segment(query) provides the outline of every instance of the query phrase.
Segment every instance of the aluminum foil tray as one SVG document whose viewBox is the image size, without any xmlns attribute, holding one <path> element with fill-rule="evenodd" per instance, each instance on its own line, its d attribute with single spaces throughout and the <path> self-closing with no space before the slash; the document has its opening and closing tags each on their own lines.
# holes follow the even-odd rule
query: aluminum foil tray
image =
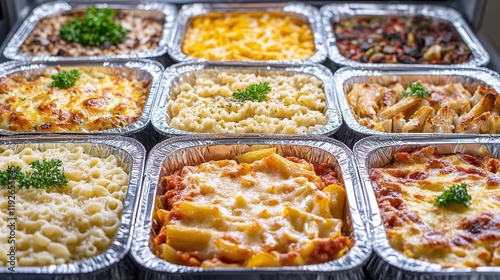
<svg viewBox="0 0 500 280">
<path fill-rule="evenodd" d="M 318 10 L 312 6 L 308 4 L 297 2 L 290 2 L 286 3 L 262 3 L 244 4 L 240 3 L 236 4 L 191 4 L 183 5 L 178 14 L 175 23 L 170 39 L 169 48 L 169 54 L 173 60 L 180 62 L 190 61 L 201 62 L 208 60 L 188 56 L 182 52 L 181 46 L 187 25 L 192 17 L 198 16 L 213 12 L 239 12 L 262 11 L 275 11 L 289 13 L 289 15 L 303 20 L 309 23 L 313 33 L 315 46 L 315 53 L 309 58 L 302 60 L 296 60 L 284 61 L 282 62 L 288 64 L 292 63 L 296 64 L 309 63 L 321 63 L 325 61 L 327 56 L 327 52 L 325 44 L 325 37 L 323 29 L 320 22 L 320 16 Z M 221 60 L 227 61 L 263 64 L 274 63 L 281 63 L 277 60 Z"/>
<path fill-rule="evenodd" d="M 139 274 L 139 279 L 170 279 L 175 276 L 181 279 L 195 279 L 199 276 L 209 279 L 217 279 L 223 275 L 247 279 L 366 279 L 362 267 L 367 260 L 371 253 L 371 246 L 368 235 L 361 218 L 364 213 L 364 205 L 362 201 L 356 178 L 350 150 L 338 141 L 323 137 L 264 137 L 260 136 L 240 138 L 237 134 L 223 136 L 187 137 L 174 138 L 159 143 L 151 152 L 147 164 L 143 191 L 140 199 L 141 203 L 131 254 L 140 267 Z M 211 160 L 229 159 L 237 155 L 248 151 L 254 145 L 261 147 L 277 147 L 278 153 L 285 155 L 294 155 L 305 159 L 313 163 L 328 162 L 333 164 L 340 180 L 344 182 L 348 201 L 344 212 L 345 232 L 355 238 L 354 245 L 344 257 L 324 264 L 302 266 L 298 267 L 262 268 L 211 268 L 191 267 L 172 264 L 156 257 L 149 247 L 152 234 L 152 216 L 160 178 L 187 165 L 195 165 Z"/>
<path fill-rule="evenodd" d="M 158 89 L 160 84 L 162 70 L 162 66 L 157 62 L 148 60 L 134 60 L 126 62 L 83 61 L 72 62 L 68 61 L 54 62 L 41 62 L 37 63 L 17 61 L 10 61 L 0 65 L 0 77 L 14 73 L 20 73 L 31 76 L 41 74 L 44 68 L 60 66 L 63 67 L 94 67 L 109 71 L 110 75 L 120 73 L 126 77 L 135 78 L 139 80 L 151 79 L 149 93 L 141 117 L 134 123 L 129 126 L 87 133 L 81 132 L 66 132 L 57 134 L 90 134 L 94 135 L 101 134 L 121 135 L 125 136 L 130 135 L 136 135 L 146 128 L 149 122 L 152 107 Z M 56 132 L 16 132 L 0 129 L 0 135 L 37 134 L 50 134 Z"/>
<path fill-rule="evenodd" d="M 194 82 L 195 77 L 193 73 L 206 70 L 223 70 L 228 72 L 247 73 L 254 73 L 260 75 L 264 75 L 271 72 L 281 72 L 286 75 L 296 73 L 308 74 L 314 76 L 322 81 L 326 97 L 326 110 L 324 113 L 327 117 L 327 122 L 322 128 L 306 134 L 323 135 L 330 135 L 339 129 L 342 123 L 336 98 L 332 92 L 333 84 L 332 82 L 333 78 L 331 72 L 325 67 L 321 65 L 304 65 L 282 64 L 253 65 L 230 63 L 232 64 L 196 63 L 191 63 L 187 62 L 174 65 L 168 68 L 164 71 L 162 84 L 158 92 L 158 97 L 156 100 L 151 121 L 156 130 L 163 135 L 171 137 L 174 136 L 199 133 L 185 131 L 174 128 L 169 125 L 170 117 L 167 112 L 167 102 L 175 98 L 172 92 L 172 88 L 187 82 L 187 83 Z"/>
<path fill-rule="evenodd" d="M 464 279 L 480 279 L 487 280 L 498 279 L 500 272 L 500 267 L 456 268 L 443 268 L 439 265 L 406 257 L 391 247 L 387 238 L 381 215 L 369 175 L 369 168 L 374 167 L 381 167 L 391 162 L 394 156 L 400 148 L 411 147 L 417 148 L 432 145 L 442 154 L 459 153 L 465 153 L 477 156 L 489 156 L 500 157 L 500 139 L 493 137 L 433 137 L 429 138 L 415 137 L 389 137 L 373 136 L 362 140 L 355 145 L 353 154 L 358 169 L 363 195 L 366 201 L 367 213 L 367 223 L 371 227 L 375 256 L 366 267 L 369 274 L 374 279 L 416 279 L 420 280 L 435 279 L 459 280 Z"/>
<path fill-rule="evenodd" d="M 85 9 L 93 4 L 83 1 L 70 1 L 67 2 L 63 1 L 56 1 L 42 4 L 34 9 L 18 29 L 4 49 L 3 53 L 6 58 L 14 60 L 49 61 L 88 61 L 97 60 L 154 58 L 163 62 L 166 53 L 168 48 L 168 41 L 173 24 L 174 19 L 177 13 L 175 6 L 166 3 L 148 2 L 140 4 L 98 4 L 92 3 L 99 8 L 108 8 L 130 10 L 134 9 L 144 13 L 151 11 L 157 11 L 164 15 L 164 20 L 163 31 L 158 45 L 155 49 L 128 54 L 111 55 L 103 56 L 85 56 L 69 57 L 44 55 L 38 56 L 30 56 L 19 53 L 20 47 L 41 19 L 63 13 L 73 9 Z"/>
<path fill-rule="evenodd" d="M 74 136 L 70 137 L 53 135 L 43 136 L 20 136 L 0 138 L 0 147 L 12 147 L 17 150 L 27 147 L 34 149 L 45 149 L 49 148 L 83 146 L 86 153 L 100 157 L 115 156 L 118 162 L 129 174 L 129 183 L 121 217 L 121 223 L 109 248 L 102 253 L 94 257 L 61 265 L 39 266 L 15 266 L 15 272 L 8 271 L 8 267 L 0 267 L 0 279 L 63 279 L 67 280 L 76 279 L 114 279 L 118 280 L 129 279 L 136 272 L 132 261 L 126 255 L 130 249 L 134 227 L 133 226 L 137 214 L 136 209 L 138 204 L 142 181 L 145 157 L 145 151 L 143 146 L 135 140 L 119 136 L 109 136 L 105 137 L 99 136 Z"/>
<path fill-rule="evenodd" d="M 322 7 L 320 11 L 322 19 L 321 20 L 326 32 L 329 59 L 340 66 L 345 66 L 371 68 L 396 68 L 413 69 L 419 66 L 431 66 L 439 68 L 454 67 L 461 67 L 482 66 L 488 63 L 490 58 L 489 55 L 467 24 L 458 12 L 450 8 L 433 5 L 417 5 L 395 4 L 360 4 L 351 3 L 347 4 L 329 4 Z M 438 65 L 434 64 L 396 64 L 374 63 L 365 63 L 352 60 L 342 55 L 337 47 L 336 40 L 333 28 L 333 22 L 343 18 L 362 16 L 387 16 L 391 15 L 410 16 L 415 16 L 419 15 L 435 19 L 443 20 L 452 23 L 457 32 L 471 51 L 471 58 L 468 62 L 461 64 Z"/>
<path fill-rule="evenodd" d="M 450 68 L 436 69 L 432 68 L 428 68 L 413 70 L 402 69 L 398 70 L 381 70 L 377 69 L 369 70 L 364 70 L 352 68 L 342 68 L 335 73 L 334 78 L 335 94 L 339 102 L 344 121 L 343 125 L 335 135 L 335 138 L 339 139 L 350 147 L 359 140 L 364 137 L 372 135 L 378 135 L 391 136 L 398 135 L 408 137 L 415 136 L 430 137 L 438 135 L 461 135 L 459 134 L 416 133 L 389 133 L 371 129 L 359 124 L 355 118 L 347 101 L 346 95 L 351 90 L 354 83 L 378 83 L 382 85 L 386 85 L 390 83 L 399 82 L 406 86 L 411 82 L 419 79 L 425 82 L 436 84 L 461 83 L 468 86 L 470 90 L 474 91 L 480 85 L 487 85 L 493 88 L 500 93 L 500 76 L 496 73 L 490 70 L 483 68 L 466 68 L 462 69 Z M 482 134 L 466 134 L 479 137 Z"/>
</svg>

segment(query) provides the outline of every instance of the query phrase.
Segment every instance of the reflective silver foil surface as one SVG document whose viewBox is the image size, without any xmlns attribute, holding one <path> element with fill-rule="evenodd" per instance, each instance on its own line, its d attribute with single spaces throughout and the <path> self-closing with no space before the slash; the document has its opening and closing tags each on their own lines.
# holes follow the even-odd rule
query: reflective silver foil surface
<svg viewBox="0 0 500 280">
<path fill-rule="evenodd" d="M 315 46 L 315 53 L 309 58 L 302 60 L 281 61 L 287 64 L 294 63 L 294 64 L 311 63 L 321 63 L 325 61 L 327 56 L 327 50 L 325 44 L 325 39 L 324 28 L 321 24 L 320 15 L 317 9 L 308 4 L 297 2 L 289 2 L 287 3 L 262 3 L 244 4 L 240 3 L 234 4 L 189 4 L 182 6 L 176 18 L 170 39 L 169 48 L 169 54 L 173 60 L 180 62 L 191 61 L 199 62 L 212 61 L 188 56 L 182 52 L 181 45 L 184 37 L 184 33 L 191 18 L 213 12 L 239 12 L 262 11 L 275 11 L 288 13 L 292 16 L 297 17 L 308 22 L 313 33 Z M 262 64 L 275 63 L 280 63 L 280 60 L 217 60 L 220 61 L 227 61 Z"/>
<path fill-rule="evenodd" d="M 44 3 L 34 9 L 30 15 L 25 20 L 13 36 L 5 48 L 3 53 L 6 58 L 14 60 L 49 61 L 82 61 L 122 59 L 156 58 L 162 60 L 162 56 L 166 55 L 168 48 L 168 41 L 175 17 L 177 13 L 177 9 L 171 4 L 156 2 L 147 2 L 139 4 L 101 4 L 93 2 L 77 1 L 57 1 Z M 70 57 L 43 55 L 37 56 L 30 56 L 19 53 L 20 47 L 41 19 L 47 17 L 52 16 L 74 9 L 86 8 L 92 5 L 101 8 L 124 9 L 135 9 L 149 11 L 157 11 L 162 13 L 165 17 L 162 35 L 157 47 L 152 50 L 137 52 L 126 54 L 99 56 L 84 56 Z"/>
<path fill-rule="evenodd" d="M 358 4 L 354 3 L 344 4 L 329 4 L 322 7 L 320 11 L 322 24 L 326 31 L 328 53 L 330 60 L 340 66 L 345 66 L 371 68 L 396 68 L 413 69 L 419 66 L 429 67 L 429 64 L 397 64 L 367 63 L 355 61 L 345 57 L 340 52 L 337 46 L 333 26 L 333 22 L 346 17 L 353 17 L 363 15 L 381 15 L 386 16 L 391 15 L 414 16 L 419 15 L 431 18 L 443 20 L 452 23 L 459 35 L 470 49 L 472 58 L 467 62 L 460 64 L 441 65 L 431 64 L 430 65 L 437 68 L 456 67 L 460 67 L 483 66 L 489 62 L 490 56 L 459 13 L 451 8 L 433 5 L 417 5 L 395 4 Z"/>
<path fill-rule="evenodd" d="M 381 167 L 391 162 L 398 149 L 405 147 L 417 147 L 434 146 L 441 154 L 460 153 L 465 153 L 477 156 L 484 156 L 489 155 L 500 158 L 500 139 L 496 137 L 468 137 L 456 135 L 451 137 L 389 137 L 375 136 L 363 139 L 355 145 L 353 154 L 358 169 L 361 186 L 367 209 L 367 223 L 371 227 L 373 248 L 376 255 L 367 266 L 368 273 L 375 279 L 445 279 L 449 280 L 474 279 L 491 280 L 500 278 L 500 267 L 456 268 L 443 268 L 439 265 L 406 257 L 401 253 L 392 248 L 388 241 L 381 215 L 371 181 L 369 177 L 369 169 L 373 167 Z"/>
<path fill-rule="evenodd" d="M 360 139 L 367 136 L 374 135 L 394 136 L 395 135 L 408 137 L 415 136 L 430 137 L 438 135 L 442 135 L 446 136 L 459 134 L 417 133 L 388 133 L 368 128 L 358 123 L 353 114 L 347 100 L 346 96 L 351 90 L 354 83 L 377 83 L 382 85 L 386 85 L 390 83 L 399 82 L 405 87 L 411 82 L 418 80 L 435 84 L 461 83 L 467 86 L 470 90 L 475 91 L 477 87 L 481 84 L 490 86 L 500 93 L 500 77 L 496 72 L 483 68 L 467 68 L 461 69 L 451 68 L 437 69 L 431 68 L 411 70 L 404 69 L 392 70 L 383 70 L 379 69 L 367 70 L 352 68 L 343 68 L 336 71 L 334 75 L 334 89 L 336 97 L 339 102 L 344 122 L 342 126 L 335 135 L 335 138 L 340 140 L 351 147 Z M 482 134 L 466 134 L 479 137 Z"/>
<path fill-rule="evenodd" d="M 112 154 L 117 158 L 118 162 L 129 174 L 129 184 L 124 202 L 124 206 L 121 218 L 121 223 L 109 248 L 102 253 L 94 257 L 62 265 L 38 266 L 16 266 L 16 272 L 10 272 L 7 267 L 0 267 L 0 279 L 63 279 L 67 280 L 78 279 L 114 279 L 118 280 L 130 278 L 135 269 L 130 259 L 126 256 L 131 246 L 133 226 L 137 214 L 136 209 L 139 202 L 139 195 L 141 190 L 145 156 L 145 149 L 140 143 L 133 139 L 119 136 L 109 136 L 105 137 L 99 136 L 74 136 L 70 137 L 51 135 L 43 136 L 20 136 L 0 138 L 0 146 L 7 146 L 18 150 L 27 147 L 34 149 L 44 149 L 64 146 L 68 147 L 83 146 L 86 152 L 94 156 L 105 157 Z"/>
<path fill-rule="evenodd" d="M 265 75 L 270 72 L 279 72 L 285 75 L 290 75 L 294 73 L 311 75 L 316 77 L 323 83 L 323 87 L 326 97 L 326 110 L 324 114 L 327 118 L 327 123 L 320 129 L 307 133 L 314 135 L 330 135 L 339 129 L 342 123 L 340 112 L 335 95 L 333 93 L 333 77 L 329 69 L 321 65 L 304 65 L 282 64 L 249 65 L 238 63 L 222 64 L 187 62 L 174 65 L 168 68 L 164 71 L 163 78 L 153 110 L 151 121 L 155 129 L 160 133 L 169 137 L 189 134 L 194 135 L 199 133 L 185 131 L 174 128 L 169 125 L 170 117 L 167 111 L 167 102 L 175 98 L 171 89 L 183 83 L 194 81 L 193 72 L 208 70 L 219 70 L 228 72 L 247 73 L 253 73 L 260 75 Z"/>
<path fill-rule="evenodd" d="M 128 126 L 99 131 L 89 132 L 67 132 L 61 133 L 57 132 L 59 134 L 90 134 L 94 135 L 101 134 L 124 135 L 123 136 L 136 134 L 146 128 L 150 120 L 150 116 L 155 97 L 160 84 L 162 70 L 162 66 L 157 62 L 149 60 L 133 60 L 126 62 L 83 61 L 75 62 L 66 61 L 56 62 L 41 62 L 37 63 L 17 61 L 10 61 L 0 65 L 0 77 L 14 73 L 20 73 L 26 76 L 32 76 L 40 74 L 48 67 L 95 67 L 107 71 L 111 74 L 121 74 L 126 77 L 142 80 L 151 79 L 149 92 L 141 117 L 135 122 Z M 16 132 L 0 129 L 0 135 L 37 134 L 50 134 L 55 132 Z"/>
<path fill-rule="evenodd" d="M 197 276 L 214 277 L 223 275 L 247 279 L 364 279 L 363 265 L 371 254 L 371 244 L 361 216 L 364 215 L 364 204 L 362 200 L 350 151 L 346 146 L 335 140 L 320 136 L 310 137 L 283 136 L 279 138 L 260 136 L 240 138 L 237 134 L 223 136 L 187 137 L 174 138 L 162 142 L 153 148 L 148 159 L 143 190 L 140 200 L 140 206 L 131 254 L 140 267 L 139 279 L 171 279 L 173 273 L 181 279 L 193 279 Z M 346 255 L 337 260 L 322 264 L 295 267 L 251 268 L 207 268 L 183 266 L 169 263 L 155 256 L 150 247 L 150 241 L 153 233 L 151 228 L 153 209 L 157 194 L 160 178 L 187 165 L 196 165 L 211 160 L 229 159 L 246 152 L 254 145 L 261 147 L 277 147 L 277 153 L 287 156 L 292 155 L 308 160 L 313 163 L 327 162 L 333 164 L 340 180 L 344 183 L 347 194 L 347 203 L 344 211 L 345 233 L 354 238 L 354 245 Z"/>
</svg>

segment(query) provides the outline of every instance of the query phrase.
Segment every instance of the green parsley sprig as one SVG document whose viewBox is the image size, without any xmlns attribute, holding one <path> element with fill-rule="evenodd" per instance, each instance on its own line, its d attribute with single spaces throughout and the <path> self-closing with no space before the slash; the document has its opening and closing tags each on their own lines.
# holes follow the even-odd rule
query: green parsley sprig
<svg viewBox="0 0 500 280">
<path fill-rule="evenodd" d="M 268 82 L 262 82 L 264 83 L 253 84 L 249 86 L 244 90 L 243 91 L 239 90 L 236 90 L 238 91 L 232 93 L 232 96 L 240 100 L 241 101 L 248 101 L 248 100 L 260 102 L 264 100 L 266 96 L 271 90 L 271 88 Z"/>
<path fill-rule="evenodd" d="M 99 9 L 94 6 L 92 6 L 86 9 L 84 18 L 77 18 L 66 23 L 60 30 L 59 36 L 68 41 L 75 42 L 85 46 L 92 46 L 99 47 L 107 43 L 112 45 L 116 45 L 124 41 L 130 31 L 119 24 L 114 22 L 112 18 L 115 12 L 112 10 L 107 8 Z"/>
<path fill-rule="evenodd" d="M 462 205 L 466 207 L 470 206 L 470 202 L 471 198 L 467 191 L 467 186 L 464 182 L 459 185 L 455 185 L 446 190 L 440 195 L 436 199 L 434 203 L 435 206 L 447 206 L 450 204 L 457 204 Z"/>
<path fill-rule="evenodd" d="M 431 95 L 431 93 L 424 88 L 422 84 L 418 83 L 411 83 L 409 86 L 409 91 L 404 92 L 399 96 L 403 97 L 407 97 L 416 96 L 423 98 L 424 98 Z"/>
<path fill-rule="evenodd" d="M 62 163 L 59 159 L 53 159 L 49 160 L 40 160 L 34 161 L 29 165 L 33 168 L 33 172 L 22 172 L 20 167 L 16 166 L 10 166 L 5 170 L 0 171 L 0 186 L 16 186 L 20 189 L 28 189 L 32 188 L 37 189 L 46 189 L 52 187 L 64 187 L 68 182 L 68 181 L 63 172 Z"/>
<path fill-rule="evenodd" d="M 73 69 L 69 71 L 61 70 L 58 75 L 53 75 L 52 77 L 53 81 L 52 83 L 52 87 L 56 87 L 60 89 L 65 89 L 73 87 L 78 79 L 82 76 L 81 75 L 79 71 L 75 69 Z"/>
</svg>

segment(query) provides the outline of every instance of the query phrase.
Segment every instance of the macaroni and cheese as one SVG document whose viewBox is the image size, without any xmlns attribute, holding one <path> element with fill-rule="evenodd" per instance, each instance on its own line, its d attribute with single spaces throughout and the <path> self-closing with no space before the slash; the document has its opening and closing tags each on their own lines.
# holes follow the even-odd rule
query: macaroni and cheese
<svg viewBox="0 0 500 280">
<path fill-rule="evenodd" d="M 294 134 L 311 132 L 324 126 L 327 121 L 326 112 L 326 98 L 322 83 L 319 79 L 311 75 L 303 74 L 288 74 L 281 72 L 270 72 L 266 76 L 249 73 L 240 73 L 225 71 L 204 70 L 192 73 L 193 77 L 192 82 L 182 82 L 172 87 L 172 97 L 167 104 L 167 119 L 170 126 L 184 131 L 206 133 L 261 133 Z M 268 81 L 271 91 L 262 102 L 252 101 L 241 102 L 232 97 L 233 91 L 244 90 L 247 86 Z"/>
<path fill-rule="evenodd" d="M 455 154 L 441 155 L 436 148 L 428 146 L 420 149 L 400 151 L 394 156 L 392 163 L 383 167 L 370 169 L 370 176 L 390 245 L 407 257 L 438 264 L 444 267 L 461 267 L 500 266 L 500 179 L 499 174 L 500 160 L 489 156 L 483 158 L 465 154 Z M 469 207 L 460 205 L 436 206 L 434 203 L 437 197 L 450 187 L 461 183 L 465 184 L 471 198 Z"/>
<path fill-rule="evenodd" d="M 188 24 L 181 46 L 182 52 L 188 56 L 213 60 L 302 60 L 311 57 L 315 51 L 315 46 L 312 29 L 307 22 L 289 13 L 271 12 L 233 12 L 231 13 L 209 13 L 205 15 L 194 17 Z"/>
<path fill-rule="evenodd" d="M 342 234 L 345 191 L 331 165 L 326 163 L 314 165 L 296 157 L 282 157 L 272 148 L 247 153 L 236 157 L 232 160 L 222 160 L 206 162 L 196 166 L 187 166 L 161 179 L 160 201 L 163 207 L 155 212 L 154 217 L 160 229 L 158 233 L 153 239 L 153 250 L 159 257 L 176 264 L 207 267 L 224 266 L 249 267 L 290 266 L 323 263 L 339 258 L 346 254 L 353 242 L 349 237 Z"/>
<path fill-rule="evenodd" d="M 11 220 L 10 210 L 16 218 L 15 239 L 15 257 L 19 266 L 43 266 L 55 264 L 64 264 L 93 257 L 105 251 L 111 244 L 119 226 L 125 197 L 128 189 L 129 175 L 120 165 L 115 156 L 100 157 L 89 154 L 85 146 L 65 144 L 59 147 L 40 150 L 27 147 L 23 149 L 0 147 L 0 170 L 4 170 L 11 166 L 19 166 L 24 171 L 31 171 L 30 163 L 36 160 L 47 159 L 58 159 L 62 161 L 65 175 L 69 182 L 63 188 L 55 187 L 47 189 L 16 189 L 15 195 L 15 207 L 11 208 L 8 197 L 13 196 L 5 186 L 0 187 L 0 257 L 0 266 L 6 266 L 9 249 L 12 244 L 7 243 L 10 231 L 6 224 Z"/>
<path fill-rule="evenodd" d="M 61 89 L 52 86 L 53 79 L 51 76 L 58 74 L 60 69 L 50 68 L 44 69 L 42 73 L 33 75 L 29 73 L 15 73 L 0 77 L 0 129 L 18 132 L 56 131 L 77 132 L 91 132 L 127 126 L 135 122 L 141 117 L 148 95 L 151 78 L 140 81 L 135 78 L 127 78 L 120 73 L 113 74 L 107 73 L 106 69 L 97 67 L 78 67 L 81 76 L 71 88 Z"/>
</svg>

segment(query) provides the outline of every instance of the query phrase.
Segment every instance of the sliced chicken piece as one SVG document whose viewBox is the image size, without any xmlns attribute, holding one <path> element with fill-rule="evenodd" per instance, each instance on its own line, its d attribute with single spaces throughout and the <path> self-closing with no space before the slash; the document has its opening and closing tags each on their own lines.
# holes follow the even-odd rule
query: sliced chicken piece
<svg viewBox="0 0 500 280">
<path fill-rule="evenodd" d="M 373 129 L 376 130 L 383 132 L 392 132 L 392 119 L 389 119 L 382 121 L 376 124 Z"/>
<path fill-rule="evenodd" d="M 402 131 L 403 132 L 421 132 L 426 122 L 428 117 L 433 115 L 434 111 L 432 107 L 426 106 L 422 106 L 411 116 L 407 123 L 403 126 Z"/>
<path fill-rule="evenodd" d="M 392 128 L 392 132 L 398 133 L 402 132 L 403 127 L 406 123 L 406 121 L 403 113 L 397 113 L 392 119 L 392 123 L 393 127 Z"/>
<path fill-rule="evenodd" d="M 433 122 L 433 132 L 442 133 L 453 133 L 455 129 L 454 123 L 457 116 L 456 112 L 449 106 L 446 105 L 440 108 L 437 112 Z"/>
</svg>

